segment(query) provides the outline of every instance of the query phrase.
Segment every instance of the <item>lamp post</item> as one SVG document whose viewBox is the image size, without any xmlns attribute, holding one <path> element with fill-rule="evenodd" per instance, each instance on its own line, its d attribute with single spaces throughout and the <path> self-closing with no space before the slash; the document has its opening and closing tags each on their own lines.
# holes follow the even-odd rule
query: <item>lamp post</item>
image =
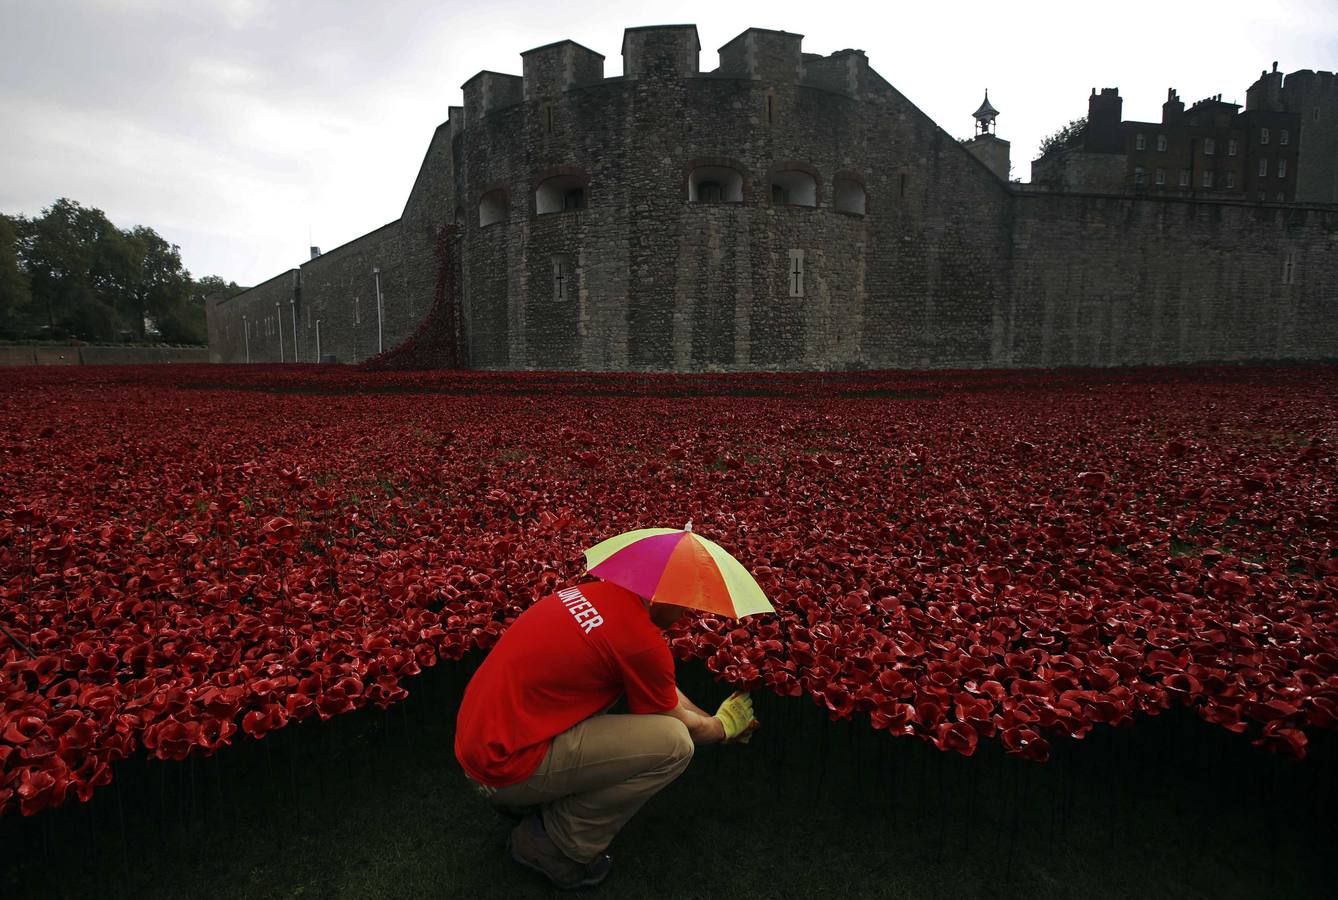
<svg viewBox="0 0 1338 900">
<path fill-rule="evenodd" d="M 279 339 L 280 348 L 280 363 L 284 362 L 284 354 L 281 317 L 281 304 L 277 300 L 275 304 L 276 310 L 276 314 L 278 318 L 278 326 L 277 330 Z"/>
<path fill-rule="evenodd" d="M 379 281 L 379 276 L 381 271 L 379 267 L 374 267 L 372 271 L 374 275 L 377 301 L 378 346 L 378 354 L 383 353 L 383 327 L 382 296 Z"/>
<path fill-rule="evenodd" d="M 246 316 L 243 314 L 242 318 L 244 334 L 245 356 L 246 363 L 250 364 L 249 343 L 249 324 Z"/>
<path fill-rule="evenodd" d="M 296 313 L 295 302 L 295 297 L 290 302 L 294 351 L 294 362 L 300 362 Z"/>
<path fill-rule="evenodd" d="M 316 357 L 316 362 L 321 363 L 321 348 L 320 329 L 321 319 L 317 318 L 315 322 Z"/>
</svg>

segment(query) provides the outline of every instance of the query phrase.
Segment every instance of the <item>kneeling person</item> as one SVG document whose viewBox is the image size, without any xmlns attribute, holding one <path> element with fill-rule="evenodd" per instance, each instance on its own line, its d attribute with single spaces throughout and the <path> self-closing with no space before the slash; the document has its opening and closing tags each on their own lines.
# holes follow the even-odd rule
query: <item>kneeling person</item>
<svg viewBox="0 0 1338 900">
<path fill-rule="evenodd" d="M 731 740 L 754 728 L 750 698 L 740 693 L 728 698 L 714 717 L 705 713 L 677 689 L 672 657 L 662 633 L 687 611 L 682 607 L 650 602 L 611 583 L 590 582 L 545 597 L 519 616 L 503 635 L 468 684 L 458 716 L 454 751 L 466 773 L 498 808 L 539 807 L 513 830 L 507 845 L 513 858 L 564 888 L 594 886 L 607 877 L 612 864 L 605 851 L 613 837 L 650 797 L 676 778 L 691 761 L 695 745 Z M 602 715 L 625 692 L 631 715 Z"/>
</svg>

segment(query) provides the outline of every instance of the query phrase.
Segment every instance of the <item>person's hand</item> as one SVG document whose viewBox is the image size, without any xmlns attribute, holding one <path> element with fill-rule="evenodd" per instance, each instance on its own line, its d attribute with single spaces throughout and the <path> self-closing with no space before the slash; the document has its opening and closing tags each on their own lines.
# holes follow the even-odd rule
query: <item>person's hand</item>
<svg viewBox="0 0 1338 900">
<path fill-rule="evenodd" d="M 748 744 L 753 732 L 757 730 L 760 724 L 755 718 L 750 723 L 738 737 L 726 742 L 733 744 Z"/>
<path fill-rule="evenodd" d="M 724 735 L 727 742 L 732 741 L 744 734 L 755 721 L 753 714 L 753 705 L 748 692 L 736 691 L 727 698 L 720 706 L 715 715 L 721 722 L 724 728 Z"/>
</svg>

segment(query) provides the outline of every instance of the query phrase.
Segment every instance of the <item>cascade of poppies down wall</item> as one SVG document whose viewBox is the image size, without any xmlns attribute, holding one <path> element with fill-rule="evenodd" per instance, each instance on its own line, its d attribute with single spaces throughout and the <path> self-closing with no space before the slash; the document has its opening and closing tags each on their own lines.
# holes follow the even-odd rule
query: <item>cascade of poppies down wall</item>
<svg viewBox="0 0 1338 900">
<path fill-rule="evenodd" d="M 404 343 L 364 362 L 361 367 L 367 371 L 449 369 L 462 368 L 462 347 L 458 309 L 458 232 L 455 225 L 442 227 L 437 239 L 436 252 L 439 261 L 433 303 L 427 317 Z"/>
<path fill-rule="evenodd" d="M 240 368 L 203 367 L 20 370 L 0 386 L 0 809 L 31 814 L 109 783 L 114 762 L 139 752 L 178 760 L 305 720 L 403 699 L 408 675 L 491 644 L 533 599 L 580 577 L 582 549 L 620 530 L 690 520 L 753 570 L 779 612 L 738 623 L 700 616 L 669 636 L 679 659 L 700 659 L 727 684 L 812 700 L 834 717 L 867 717 L 871 727 L 970 755 L 984 739 L 1031 759 L 1046 759 L 1050 743 L 1179 705 L 1272 751 L 1304 756 L 1309 733 L 1338 727 L 1338 452 L 1338 379 L 1333 368 L 700 377 L 363 373 L 344 369 Z"/>
</svg>

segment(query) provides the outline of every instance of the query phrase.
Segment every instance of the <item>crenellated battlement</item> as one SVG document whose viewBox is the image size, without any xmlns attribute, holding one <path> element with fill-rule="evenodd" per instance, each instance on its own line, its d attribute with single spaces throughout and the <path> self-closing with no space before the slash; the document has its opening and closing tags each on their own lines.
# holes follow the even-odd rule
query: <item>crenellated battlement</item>
<svg viewBox="0 0 1338 900">
<path fill-rule="evenodd" d="M 622 50 L 625 78 L 637 80 L 653 75 L 687 77 L 699 73 L 700 42 L 695 25 L 666 25 L 630 28 L 625 29 Z"/>
<path fill-rule="evenodd" d="M 860 98 L 868 86 L 869 63 L 862 49 L 842 49 L 827 56 L 802 52 L 803 35 L 760 28 L 749 28 L 718 49 L 719 66 L 705 73 L 700 68 L 700 41 L 696 25 L 684 24 L 625 28 L 622 44 L 623 79 L 630 82 L 652 78 L 690 78 L 696 76 L 740 79 L 815 88 Z M 496 111 L 524 101 L 555 100 L 568 91 L 613 81 L 604 76 L 605 56 L 568 38 L 522 52 L 522 77 L 485 70 L 465 82 L 463 115 L 459 130 Z"/>
<path fill-rule="evenodd" d="M 571 40 L 563 40 L 526 51 L 521 54 L 523 65 L 523 96 L 525 100 L 551 98 L 573 87 L 596 83 L 603 80 L 604 56 Z"/>
<path fill-rule="evenodd" d="M 855 49 L 845 49 L 824 57 L 805 53 L 801 84 L 842 93 L 855 97 L 862 96 L 868 83 L 869 64 L 864 51 Z"/>
<path fill-rule="evenodd" d="M 484 70 L 474 76 L 462 85 L 464 100 L 464 116 L 467 122 L 475 122 L 493 111 L 521 102 L 524 97 L 524 82 L 523 77 Z"/>
<path fill-rule="evenodd" d="M 720 63 L 717 74 L 748 79 L 799 83 L 803 80 L 804 66 L 802 47 L 803 35 L 765 29 L 752 28 L 745 31 L 721 47 L 718 52 Z"/>
</svg>

